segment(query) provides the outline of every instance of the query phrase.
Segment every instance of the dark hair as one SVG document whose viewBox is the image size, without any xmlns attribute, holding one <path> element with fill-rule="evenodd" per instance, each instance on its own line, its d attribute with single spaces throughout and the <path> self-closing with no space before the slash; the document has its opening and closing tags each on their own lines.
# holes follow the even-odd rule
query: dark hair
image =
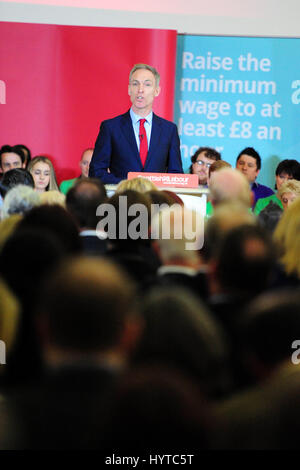
<svg viewBox="0 0 300 470">
<path fill-rule="evenodd" d="M 90 179 L 80 178 L 69 190 L 66 195 L 66 205 L 68 210 L 72 215 L 74 217 L 80 228 L 86 227 L 87 228 L 95 229 L 99 219 L 96 214 L 97 207 L 106 200 L 106 190 L 104 185 L 98 178 L 88 178 Z"/>
<path fill-rule="evenodd" d="M 223 288 L 230 292 L 258 294 L 267 287 L 270 281 L 270 277 L 276 261 L 276 257 L 271 237 L 266 230 L 257 225 L 251 225 L 245 224 L 230 230 L 225 236 L 220 245 L 219 252 L 217 258 L 217 276 Z M 247 241 L 256 240 L 260 242 L 263 248 L 257 252 L 248 253 L 247 246 Z"/>
<path fill-rule="evenodd" d="M 51 342 L 61 347 L 90 352 L 100 349 L 104 350 L 116 345 L 120 339 L 126 319 L 133 313 L 134 287 L 123 272 L 107 260 L 84 257 L 77 257 L 68 260 L 58 268 L 45 283 L 40 295 L 38 312 L 47 317 Z"/>
<path fill-rule="evenodd" d="M 275 171 L 276 176 L 280 175 L 281 173 L 285 173 L 292 177 L 294 179 L 300 179 L 299 175 L 299 171 L 300 165 L 298 161 L 294 159 L 286 159 L 282 161 L 277 165 L 276 172 Z"/>
<path fill-rule="evenodd" d="M 40 230 L 45 230 L 58 238 L 63 248 L 66 255 L 77 254 L 82 251 L 82 246 L 77 227 L 73 217 L 62 206 L 56 205 L 42 205 L 33 208 L 26 214 L 20 223 L 19 229 L 24 228 Z"/>
<path fill-rule="evenodd" d="M 18 144 L 14 147 L 19 149 L 24 153 L 26 165 L 28 164 L 31 159 L 31 152 L 29 148 L 23 144 Z"/>
<path fill-rule="evenodd" d="M 221 160 L 221 154 L 216 150 L 210 147 L 200 147 L 194 154 L 191 158 L 192 165 L 193 163 L 195 163 L 199 154 L 203 152 L 205 152 L 205 157 L 212 159 L 216 161 Z M 192 173 L 192 166 L 191 164 L 190 169 L 190 173 Z"/>
<path fill-rule="evenodd" d="M 34 181 L 31 173 L 26 170 L 22 168 L 16 168 L 8 171 L 3 175 L 1 182 L 0 194 L 4 198 L 8 190 L 20 184 L 29 186 L 34 188 Z"/>
<path fill-rule="evenodd" d="M 237 158 L 236 163 L 238 162 L 239 158 L 243 155 L 247 155 L 255 159 L 256 161 L 256 165 L 258 170 L 261 169 L 261 158 L 258 152 L 252 147 L 247 147 L 240 152 Z"/>
<path fill-rule="evenodd" d="M 25 156 L 23 151 L 17 146 L 3 145 L 0 149 L 0 165 L 2 168 L 2 154 L 7 153 L 14 153 L 18 155 L 21 159 L 22 165 L 25 161 Z"/>
</svg>

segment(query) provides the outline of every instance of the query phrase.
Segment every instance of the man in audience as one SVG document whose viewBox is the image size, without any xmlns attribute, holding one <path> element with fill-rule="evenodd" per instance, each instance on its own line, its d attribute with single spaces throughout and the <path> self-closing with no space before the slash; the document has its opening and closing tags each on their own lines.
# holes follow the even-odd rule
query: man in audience
<svg viewBox="0 0 300 470">
<path fill-rule="evenodd" d="M 221 160 L 221 154 L 214 149 L 209 147 L 200 147 L 191 158 L 192 163 L 190 167 L 190 173 L 198 175 L 199 185 L 207 186 L 208 180 L 209 169 L 212 164 L 216 161 Z"/>
<path fill-rule="evenodd" d="M 204 221 L 203 217 L 194 211 L 189 210 L 179 205 L 175 205 L 161 210 L 153 217 L 151 228 L 152 245 L 162 263 L 157 272 L 159 284 L 165 286 L 172 286 L 176 285 L 185 286 L 195 294 L 203 298 L 207 296 L 207 289 L 205 273 L 201 272 L 202 265 L 199 250 L 202 246 L 204 233 Z"/>
<path fill-rule="evenodd" d="M 78 179 L 76 183 L 68 190 L 66 197 L 66 203 L 67 209 L 75 219 L 80 231 L 80 235 L 83 243 L 83 249 L 86 254 L 93 255 L 100 255 L 106 252 L 107 248 L 107 235 L 105 232 L 95 231 L 100 218 L 96 214 L 98 206 L 104 202 L 106 198 L 106 189 L 102 182 L 96 178 L 91 178 L 88 180 L 82 179 Z"/>
<path fill-rule="evenodd" d="M 29 186 L 34 188 L 34 181 L 31 173 L 26 170 L 22 168 L 15 168 L 4 173 L 4 174 L 1 180 L 0 195 L 4 198 L 8 190 L 20 184 Z"/>
<path fill-rule="evenodd" d="M 15 146 L 5 145 L 1 147 L 0 152 L 0 169 L 1 173 L 4 173 L 12 169 L 19 168 L 25 168 L 25 158 L 24 154 L 21 149 L 20 149 Z"/>
<path fill-rule="evenodd" d="M 81 173 L 79 177 L 62 181 L 60 185 L 60 190 L 63 194 L 67 194 L 68 190 L 73 186 L 78 179 L 83 177 L 84 178 L 88 178 L 89 174 L 89 167 L 90 163 L 93 153 L 93 148 L 89 148 L 83 151 L 80 162 L 79 161 L 79 166 L 81 170 Z"/>
<path fill-rule="evenodd" d="M 261 167 L 261 158 L 257 151 L 253 147 L 249 147 L 242 150 L 239 154 L 236 161 L 236 168 L 244 174 L 249 182 L 254 195 L 254 199 L 253 206 L 254 207 L 258 199 L 267 197 L 275 193 L 272 189 L 256 182 L 256 178 L 258 177 Z"/>
<path fill-rule="evenodd" d="M 253 197 L 247 180 L 241 173 L 234 169 L 230 168 L 224 168 L 211 174 L 210 183 L 210 197 L 213 207 L 215 208 L 221 203 L 233 201 L 238 202 L 248 208 L 251 208 Z"/>
<path fill-rule="evenodd" d="M 9 398 L 9 418 L 10 426 L 1 437 L 2 445 L 8 446 L 11 438 L 13 446 L 5 448 L 48 449 L 100 449 L 106 432 L 106 423 L 109 416 L 113 390 L 118 379 L 125 370 L 130 352 L 135 343 L 139 333 L 140 325 L 133 306 L 134 290 L 127 277 L 112 264 L 106 261 L 87 258 L 74 258 L 59 267 L 44 284 L 37 307 L 37 317 L 45 363 L 47 367 L 45 378 L 40 384 L 27 390 L 20 390 Z"/>
</svg>

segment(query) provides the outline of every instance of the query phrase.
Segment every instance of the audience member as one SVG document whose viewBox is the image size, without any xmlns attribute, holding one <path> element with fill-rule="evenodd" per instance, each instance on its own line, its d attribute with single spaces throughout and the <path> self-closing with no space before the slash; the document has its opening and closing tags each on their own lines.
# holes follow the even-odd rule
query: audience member
<svg viewBox="0 0 300 470">
<path fill-rule="evenodd" d="M 300 195 L 300 181 L 299 181 L 292 179 L 285 182 L 283 183 L 280 188 L 278 192 L 278 195 L 282 205 L 284 212 Z"/>
<path fill-rule="evenodd" d="M 59 205 L 50 205 L 45 204 L 35 207 L 26 214 L 18 226 L 18 230 L 25 229 L 45 231 L 58 239 L 58 243 L 62 246 L 64 254 L 69 255 L 75 255 L 82 252 L 82 246 L 75 220 L 73 218 L 66 209 Z"/>
<path fill-rule="evenodd" d="M 143 193 L 150 191 L 154 191 L 158 189 L 156 185 L 146 178 L 138 177 L 128 180 L 123 180 L 119 182 L 116 189 L 116 193 L 121 193 L 128 190 L 132 190 Z"/>
<path fill-rule="evenodd" d="M 85 150 L 84 150 L 81 157 L 79 164 L 79 165 L 81 172 L 80 176 L 77 178 L 70 179 L 62 181 L 60 185 L 60 190 L 63 194 L 67 194 L 68 190 L 78 181 L 78 179 L 84 178 L 88 178 L 89 176 L 89 167 L 93 153 L 94 149 L 93 148 L 89 148 Z"/>
<path fill-rule="evenodd" d="M 36 191 L 41 193 L 45 191 L 54 190 L 59 190 L 56 179 L 55 172 L 53 165 L 50 159 L 44 156 L 36 156 L 29 163 L 27 168 L 33 176 Z"/>
<path fill-rule="evenodd" d="M 1 180 L 0 195 L 4 198 L 7 192 L 12 188 L 20 184 L 29 186 L 34 188 L 34 181 L 31 174 L 26 170 L 22 168 L 16 168 L 5 172 Z"/>
<path fill-rule="evenodd" d="M 213 172 L 210 179 L 210 197 L 212 205 L 214 208 L 222 203 L 232 201 L 237 201 L 246 206 L 244 207 L 250 208 L 252 204 L 252 194 L 246 178 L 241 173 L 234 169 L 230 168 L 226 168 Z"/>
<path fill-rule="evenodd" d="M 300 274 L 300 259 L 299 255 L 300 251 L 300 239 L 299 235 L 300 231 L 300 198 L 298 198 L 284 213 L 277 226 L 274 233 L 274 239 L 279 251 L 279 260 L 284 271 L 284 276 L 277 281 L 283 285 L 287 284 L 299 286 Z"/>
<path fill-rule="evenodd" d="M 219 152 L 212 148 L 208 147 L 200 147 L 191 158 L 192 163 L 190 167 L 190 174 L 198 174 L 199 185 L 207 186 L 208 180 L 208 172 L 211 165 L 216 161 L 221 160 L 221 156 Z"/>
<path fill-rule="evenodd" d="M 151 224 L 151 236 L 153 249 L 157 254 L 161 262 L 161 266 L 157 269 L 157 277 L 156 282 L 160 285 L 174 287 L 183 286 L 190 290 L 196 295 L 204 299 L 208 295 L 206 279 L 206 275 L 201 271 L 202 261 L 198 250 L 202 247 L 204 235 L 204 219 L 199 213 L 187 209 L 177 204 L 160 210 L 152 219 Z"/>
<path fill-rule="evenodd" d="M 210 179 L 213 172 L 226 168 L 231 168 L 231 165 L 227 162 L 223 160 L 217 160 L 209 167 L 207 184 L 210 185 Z M 210 200 L 210 195 L 208 195 L 208 198 L 206 206 L 206 218 L 208 218 L 212 216 L 213 212 L 213 208 L 212 204 Z"/>
<path fill-rule="evenodd" d="M 82 258 L 71 260 L 61 265 L 45 283 L 40 293 L 36 312 L 46 370 L 45 379 L 38 385 L 18 390 L 13 394 L 9 394 L 7 411 L 9 424 L 0 438 L 1 448 L 44 449 L 102 449 L 102 443 L 105 437 L 112 399 L 112 392 L 121 374 L 125 372 L 129 357 L 139 335 L 140 325 L 134 304 L 134 289 L 124 273 L 105 260 Z"/>
<path fill-rule="evenodd" d="M 6 195 L 4 199 L 3 204 L 1 208 L 1 216 L 2 220 L 14 214 L 24 214 L 29 211 L 34 207 L 40 204 L 40 197 L 38 193 L 32 188 L 28 186 L 22 185 L 18 185 L 9 190 Z"/>
<path fill-rule="evenodd" d="M 64 209 L 66 206 L 66 195 L 56 190 L 50 190 L 40 193 L 40 200 L 41 204 L 55 205 L 59 205 L 63 207 Z"/>
<path fill-rule="evenodd" d="M 24 162 L 25 166 L 26 169 L 28 164 L 31 160 L 31 152 L 29 148 L 23 144 L 18 144 L 14 146 L 16 147 L 14 148 L 20 149 L 23 153 L 25 158 Z"/>
<path fill-rule="evenodd" d="M 75 219 L 79 229 L 81 238 L 83 245 L 83 250 L 85 254 L 94 255 L 101 255 L 107 251 L 107 234 L 103 231 L 97 230 L 97 225 L 99 221 L 99 217 L 97 215 L 97 210 L 98 206 L 106 201 L 106 190 L 101 180 L 94 178 L 80 179 L 71 187 L 67 193 L 66 200 L 67 209 Z"/>
<path fill-rule="evenodd" d="M 18 148 L 16 148 L 16 146 L 5 145 L 1 147 L 0 152 L 0 170 L 3 174 L 4 173 L 12 169 L 19 168 L 25 168 L 25 160 L 24 153 Z"/>
<path fill-rule="evenodd" d="M 279 191 L 283 183 L 284 183 L 291 179 L 296 179 L 299 172 L 300 164 L 295 160 L 289 159 L 285 159 L 279 163 L 276 169 L 275 176 L 276 183 L 274 188 L 277 189 L 277 193 L 271 195 L 267 197 L 258 199 L 254 209 L 254 214 L 259 214 L 271 201 L 278 205 L 282 210 L 283 208 L 282 203 L 279 197 Z"/>
<path fill-rule="evenodd" d="M 240 152 L 237 158 L 236 163 L 236 168 L 243 173 L 246 177 L 251 187 L 251 189 L 254 195 L 253 207 L 254 207 L 258 199 L 268 197 L 274 193 L 272 189 L 266 186 L 260 184 L 255 181 L 258 176 L 261 168 L 261 157 L 255 149 L 251 147 L 247 147 Z"/>
<path fill-rule="evenodd" d="M 228 388 L 230 384 L 230 378 L 228 372 L 228 355 L 227 344 L 221 328 L 214 319 L 199 298 L 188 290 L 178 286 L 173 290 L 167 287 L 154 290 L 149 294 L 143 297 L 140 308 L 144 325 L 141 337 L 134 354 L 133 359 L 136 364 L 161 365 L 177 369 L 195 381 L 206 398 L 219 398 L 228 392 Z"/>
</svg>

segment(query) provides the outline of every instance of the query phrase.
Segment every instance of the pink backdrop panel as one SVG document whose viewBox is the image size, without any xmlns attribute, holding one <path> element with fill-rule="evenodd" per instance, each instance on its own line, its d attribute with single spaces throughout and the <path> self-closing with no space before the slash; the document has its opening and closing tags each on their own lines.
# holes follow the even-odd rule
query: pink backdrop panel
<svg viewBox="0 0 300 470">
<path fill-rule="evenodd" d="M 161 75 L 162 92 L 155 102 L 154 111 L 161 116 L 172 121 L 174 101 L 176 49 L 176 31 L 162 30 L 90 27 L 32 24 L 0 22 L 0 61 L 1 65 L 0 80 L 0 145 L 23 143 L 31 149 L 33 155 L 43 154 L 51 158 L 56 169 L 58 180 L 74 177 L 79 174 L 78 162 L 82 152 L 85 148 L 94 146 L 101 121 L 126 111 L 131 106 L 128 94 L 128 77 L 131 67 L 138 62 L 149 63 L 157 68 Z"/>
</svg>

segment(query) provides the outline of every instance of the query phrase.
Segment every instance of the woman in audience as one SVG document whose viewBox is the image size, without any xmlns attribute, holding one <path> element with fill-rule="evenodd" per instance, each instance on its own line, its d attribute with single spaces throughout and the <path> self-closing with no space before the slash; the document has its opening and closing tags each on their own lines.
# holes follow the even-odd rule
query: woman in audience
<svg viewBox="0 0 300 470">
<path fill-rule="evenodd" d="M 282 184 L 278 192 L 279 197 L 284 211 L 300 196 L 300 181 L 294 180 L 296 179 L 292 179 Z"/>
<path fill-rule="evenodd" d="M 283 279 L 285 285 L 286 284 L 299 285 L 300 277 L 300 259 L 299 255 L 300 251 L 300 239 L 299 235 L 300 231 L 300 198 L 298 198 L 284 213 L 277 226 L 274 233 L 274 238 L 279 250 L 279 258 L 287 278 Z"/>
<path fill-rule="evenodd" d="M 285 159 L 279 163 L 276 169 L 275 176 L 276 183 L 274 188 L 277 189 L 277 193 L 267 197 L 259 199 L 256 204 L 254 210 L 254 212 L 257 216 L 271 201 L 276 204 L 283 210 L 283 205 L 278 193 L 283 183 L 287 182 L 288 180 L 300 178 L 300 165 L 297 160 L 289 159 Z"/>
<path fill-rule="evenodd" d="M 27 168 L 32 175 L 34 180 L 35 186 L 35 190 L 41 193 L 45 191 L 54 190 L 60 191 L 59 190 L 56 179 L 55 172 L 52 162 L 46 157 L 42 156 L 37 156 L 30 161 Z"/>
</svg>

